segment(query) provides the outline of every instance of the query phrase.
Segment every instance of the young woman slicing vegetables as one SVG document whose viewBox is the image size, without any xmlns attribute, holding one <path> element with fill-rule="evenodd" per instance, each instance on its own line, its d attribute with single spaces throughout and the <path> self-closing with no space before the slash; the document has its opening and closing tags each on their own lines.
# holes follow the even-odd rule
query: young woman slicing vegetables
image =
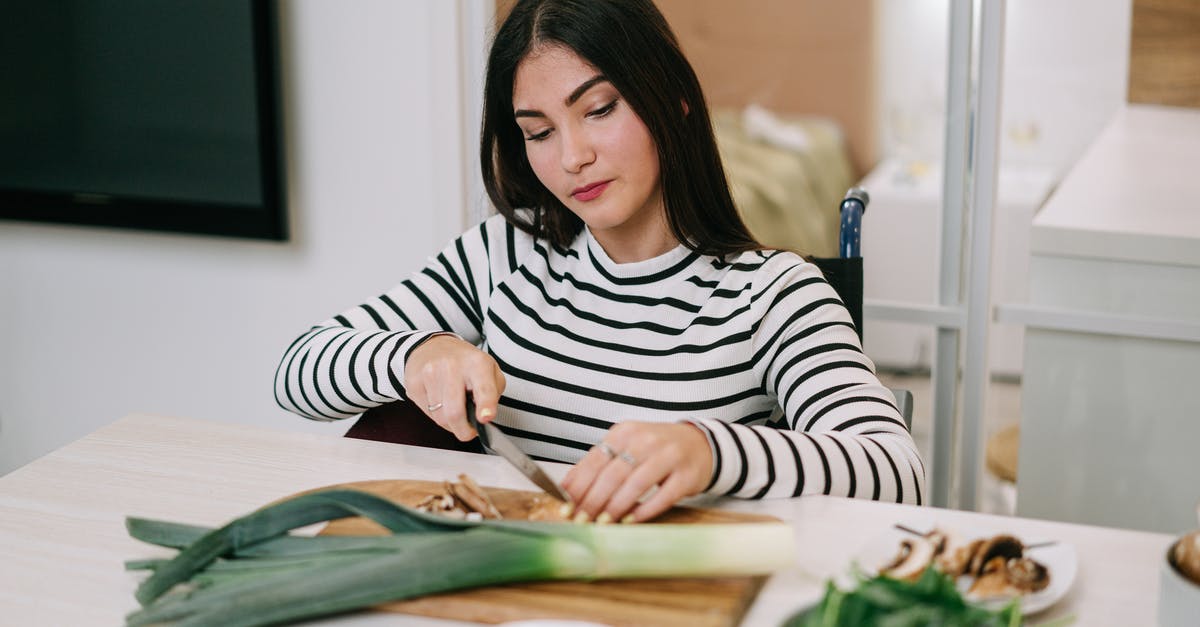
<svg viewBox="0 0 1200 627">
<path fill-rule="evenodd" d="M 600 520 L 648 520 L 686 496 L 704 492 L 751 498 L 828 494 L 920 503 L 924 488 L 924 469 L 889 391 L 877 380 L 844 307 L 817 269 L 792 252 L 764 249 L 749 233 L 732 202 L 698 80 L 662 16 L 649 0 L 519 0 L 497 33 L 488 60 L 480 157 L 485 185 L 498 214 L 463 234 L 399 285 L 306 331 L 286 350 L 276 376 L 276 395 L 282 407 L 315 419 L 342 420 L 377 405 L 408 397 L 462 441 L 475 437 L 465 415 L 465 395 L 472 394 L 479 422 L 493 422 L 535 457 L 575 464 L 562 483 L 584 517 Z"/>
</svg>

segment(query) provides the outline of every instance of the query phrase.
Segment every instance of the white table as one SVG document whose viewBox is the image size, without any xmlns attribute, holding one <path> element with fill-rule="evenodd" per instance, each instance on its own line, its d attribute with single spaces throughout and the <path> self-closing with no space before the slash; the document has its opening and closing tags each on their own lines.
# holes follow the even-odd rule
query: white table
<svg viewBox="0 0 1200 627">
<path fill-rule="evenodd" d="M 122 524 L 126 514 L 216 526 L 281 496 L 333 483 L 384 478 L 443 480 L 465 471 L 490 486 L 528 488 L 522 476 L 495 457 L 177 418 L 131 415 L 0 478 L 0 625 L 117 625 L 136 605 L 133 595 L 138 575 L 123 571 L 123 560 L 170 553 L 129 538 Z M 773 515 L 794 524 L 798 546 L 797 567 L 771 577 L 747 615 L 744 625 L 775 626 L 798 608 L 819 598 L 826 578 L 843 570 L 863 545 L 898 521 L 930 518 L 954 528 L 1005 529 L 1022 536 L 1055 538 L 1073 544 L 1078 551 L 1080 572 L 1070 593 L 1044 616 L 1077 615 L 1079 625 L 1153 625 L 1157 599 L 1159 564 L 1172 538 L 1166 535 L 827 497 L 752 502 L 719 499 L 718 506 Z M 447 621 L 362 612 L 321 624 L 396 624 L 446 625 Z M 561 475 L 566 466 L 553 465 L 550 472 Z"/>
</svg>

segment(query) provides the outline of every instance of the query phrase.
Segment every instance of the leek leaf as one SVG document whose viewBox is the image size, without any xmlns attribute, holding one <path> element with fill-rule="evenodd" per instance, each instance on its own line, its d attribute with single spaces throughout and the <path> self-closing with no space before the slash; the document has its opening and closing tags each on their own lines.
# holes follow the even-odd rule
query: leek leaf
<svg viewBox="0 0 1200 627">
<path fill-rule="evenodd" d="M 144 607 L 126 617 L 128 626 L 167 623 L 182 625 L 267 625 L 348 611 L 392 601 L 470 587 L 537 580 L 621 577 L 720 576 L 767 573 L 792 564 L 794 549 L 792 528 L 781 523 L 698 525 L 584 525 L 506 520 L 458 521 L 410 509 L 365 492 L 336 489 L 302 495 L 273 504 L 214 529 L 131 517 L 126 523 L 132 535 L 151 543 L 180 548 L 172 560 L 139 560 L 127 562 L 127 568 L 150 568 L 154 572 L 140 584 L 135 597 Z M 394 535 L 362 537 L 288 535 L 289 531 L 318 522 L 349 516 L 366 516 L 390 530 Z"/>
</svg>

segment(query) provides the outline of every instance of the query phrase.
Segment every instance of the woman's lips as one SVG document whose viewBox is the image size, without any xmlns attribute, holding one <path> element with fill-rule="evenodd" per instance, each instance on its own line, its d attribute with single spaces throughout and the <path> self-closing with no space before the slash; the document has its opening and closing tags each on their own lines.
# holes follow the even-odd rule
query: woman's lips
<svg viewBox="0 0 1200 627">
<path fill-rule="evenodd" d="M 611 181 L 605 181 L 594 183 L 577 189 L 572 192 L 572 197 L 580 201 L 590 201 L 600 196 L 605 190 Z"/>
</svg>

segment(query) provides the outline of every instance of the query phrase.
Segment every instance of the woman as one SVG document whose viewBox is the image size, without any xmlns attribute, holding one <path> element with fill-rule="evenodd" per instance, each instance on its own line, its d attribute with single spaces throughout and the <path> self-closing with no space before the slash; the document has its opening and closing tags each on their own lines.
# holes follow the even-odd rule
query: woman
<svg viewBox="0 0 1200 627">
<path fill-rule="evenodd" d="M 479 422 L 493 421 L 534 457 L 576 464 L 562 482 L 584 520 L 646 520 L 687 496 L 705 492 L 752 498 L 822 493 L 921 503 L 925 470 L 888 390 L 878 382 L 843 305 L 817 269 L 792 252 L 762 249 L 741 221 L 730 196 L 699 83 L 662 16 L 648 0 L 521 0 L 495 35 L 487 72 L 481 160 L 486 189 L 499 214 L 461 236 L 421 270 L 388 292 L 312 328 L 288 347 L 276 376 L 276 396 L 283 408 L 317 419 L 342 419 L 396 399 L 411 398 L 437 423 L 464 441 L 476 436 L 465 417 L 466 394 L 472 395 Z"/>
</svg>

